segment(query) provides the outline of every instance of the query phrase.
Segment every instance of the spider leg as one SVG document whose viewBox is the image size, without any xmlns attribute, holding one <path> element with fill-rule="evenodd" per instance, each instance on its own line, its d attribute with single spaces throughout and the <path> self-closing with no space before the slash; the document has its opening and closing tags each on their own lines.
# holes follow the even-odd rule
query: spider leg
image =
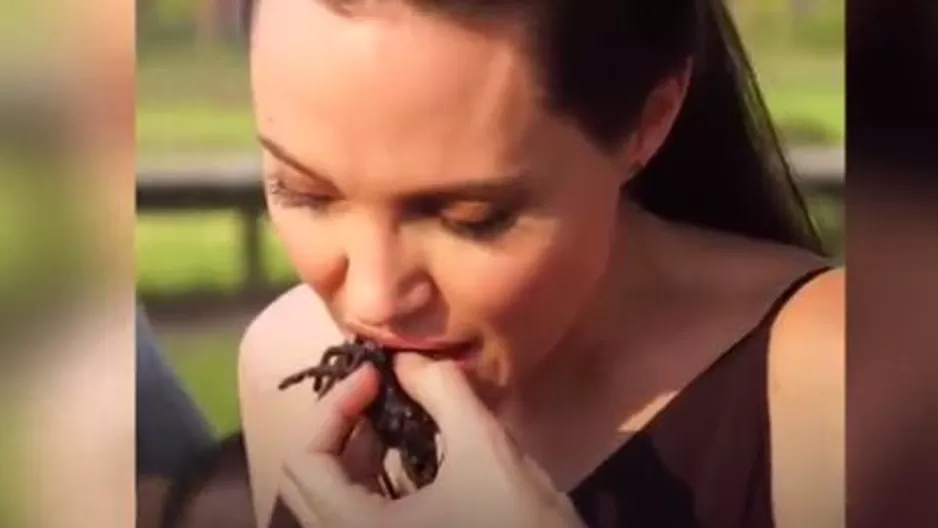
<svg viewBox="0 0 938 528">
<path fill-rule="evenodd" d="M 284 379 L 278 386 L 279 390 L 284 390 L 305 380 L 316 375 L 319 367 L 312 367 L 291 375 Z"/>
<path fill-rule="evenodd" d="M 341 347 L 330 347 L 322 356 L 320 362 L 322 364 L 328 363 L 335 358 L 340 358 L 349 354 Z"/>
<path fill-rule="evenodd" d="M 287 377 L 277 386 L 281 390 L 291 387 L 311 377 L 316 378 L 314 381 L 314 387 L 322 376 L 323 378 L 322 367 L 331 365 L 346 358 L 350 354 L 342 347 L 331 347 L 322 356 L 319 365 L 301 371 Z"/>
</svg>

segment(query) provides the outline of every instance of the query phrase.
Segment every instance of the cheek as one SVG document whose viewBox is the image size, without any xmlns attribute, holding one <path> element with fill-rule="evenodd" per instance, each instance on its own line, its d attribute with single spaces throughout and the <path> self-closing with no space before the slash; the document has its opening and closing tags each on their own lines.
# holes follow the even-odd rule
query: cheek
<svg viewBox="0 0 938 528">
<path fill-rule="evenodd" d="M 271 204 L 268 208 L 274 229 L 283 246 L 287 256 L 301 280 L 314 289 L 322 299 L 328 301 L 341 285 L 345 262 L 342 240 L 336 229 L 330 229 L 327 222 L 317 219 L 312 219 L 306 211 L 287 209 Z"/>
<path fill-rule="evenodd" d="M 441 263 L 440 269 L 459 270 L 436 273 L 435 277 L 455 316 L 479 325 L 489 338 L 500 342 L 500 346 L 512 350 L 523 349 L 527 355 L 552 346 L 574 322 L 584 303 L 590 298 L 606 267 L 615 214 L 599 205 L 533 228 L 529 234 L 506 242 L 502 250 L 468 250 L 460 254 L 453 252 L 442 258 L 450 261 L 448 268 Z"/>
</svg>

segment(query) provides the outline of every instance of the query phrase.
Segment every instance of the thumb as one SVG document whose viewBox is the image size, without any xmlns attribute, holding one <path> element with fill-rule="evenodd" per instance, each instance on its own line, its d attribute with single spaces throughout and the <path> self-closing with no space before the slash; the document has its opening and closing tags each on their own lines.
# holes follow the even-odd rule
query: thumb
<svg viewBox="0 0 938 528">
<path fill-rule="evenodd" d="M 307 447 L 307 451 L 328 453 L 338 456 L 345 446 L 345 442 L 354 429 L 366 407 L 375 399 L 379 388 L 378 374 L 373 366 L 367 364 L 339 382 L 315 404 L 315 424 L 312 428 L 313 437 Z"/>
<path fill-rule="evenodd" d="M 395 372 L 404 390 L 429 413 L 439 427 L 448 445 L 453 446 L 453 442 L 474 442 L 483 438 L 479 435 L 487 434 L 488 428 L 494 419 L 476 395 L 465 375 L 455 362 L 448 360 L 432 360 L 419 354 L 407 352 L 395 353 L 394 362 Z"/>
</svg>

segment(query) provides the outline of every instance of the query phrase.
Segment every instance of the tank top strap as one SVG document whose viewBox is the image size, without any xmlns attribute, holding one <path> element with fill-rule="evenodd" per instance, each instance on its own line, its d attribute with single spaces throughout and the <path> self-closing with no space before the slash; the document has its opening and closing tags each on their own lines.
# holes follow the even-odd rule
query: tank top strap
<svg viewBox="0 0 938 528">
<path fill-rule="evenodd" d="M 793 297 L 806 285 L 819 276 L 834 268 L 832 266 L 826 265 L 811 270 L 799 276 L 787 286 L 779 296 L 775 299 L 764 317 L 760 326 L 768 322 L 769 323 L 775 319 L 789 301 Z"/>
</svg>

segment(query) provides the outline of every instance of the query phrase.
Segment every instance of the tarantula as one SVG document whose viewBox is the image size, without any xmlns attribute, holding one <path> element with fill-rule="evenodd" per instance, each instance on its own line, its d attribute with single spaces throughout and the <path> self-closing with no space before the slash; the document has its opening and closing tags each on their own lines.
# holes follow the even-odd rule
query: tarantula
<svg viewBox="0 0 938 528">
<path fill-rule="evenodd" d="M 383 445 L 388 449 L 395 449 L 399 451 L 403 468 L 406 475 L 418 489 L 435 480 L 439 464 L 435 438 L 438 431 L 437 425 L 426 412 L 404 392 L 392 369 L 391 356 L 393 352 L 368 341 L 357 340 L 328 348 L 318 365 L 289 376 L 280 383 L 279 389 L 284 390 L 309 378 L 313 378 L 313 391 L 320 397 L 327 393 L 336 383 L 352 373 L 366 362 L 372 363 L 379 373 L 381 381 L 378 397 L 366 410 L 365 414 Z M 393 499 L 400 494 L 394 489 L 385 470 L 379 476 L 385 495 Z"/>
</svg>

